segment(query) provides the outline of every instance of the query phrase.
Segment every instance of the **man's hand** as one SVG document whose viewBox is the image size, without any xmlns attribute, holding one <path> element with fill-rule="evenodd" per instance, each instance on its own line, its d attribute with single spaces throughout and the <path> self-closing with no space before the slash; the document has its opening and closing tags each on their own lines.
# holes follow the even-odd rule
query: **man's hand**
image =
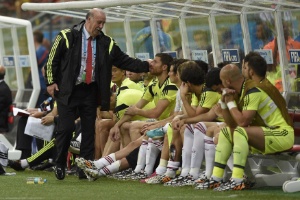
<svg viewBox="0 0 300 200">
<path fill-rule="evenodd" d="M 227 94 L 229 95 L 225 95 L 225 102 L 227 105 L 227 103 L 235 100 L 234 95 L 235 94 Z"/>
<path fill-rule="evenodd" d="M 125 112 L 126 115 L 130 115 L 133 116 L 137 114 L 137 112 L 138 108 L 135 106 L 131 106 L 127 108 Z"/>
<path fill-rule="evenodd" d="M 30 115 L 31 117 L 40 118 L 44 116 L 44 113 L 42 112 L 36 112 Z"/>
<path fill-rule="evenodd" d="M 39 108 L 28 108 L 24 110 L 30 113 L 31 114 L 35 114 L 33 113 L 39 112 L 38 109 Z"/>
<path fill-rule="evenodd" d="M 235 90 L 227 88 L 223 88 L 222 91 L 222 96 L 221 100 L 226 103 L 231 102 L 229 101 L 234 101 L 234 96 L 236 92 Z"/>
<path fill-rule="evenodd" d="M 222 113 L 222 109 L 220 104 L 218 103 L 212 108 L 215 114 L 219 117 L 223 117 Z"/>
<path fill-rule="evenodd" d="M 49 125 L 53 123 L 54 121 L 54 116 L 44 116 L 46 117 L 42 117 L 41 120 L 41 124 L 45 125 Z"/>
<path fill-rule="evenodd" d="M 189 93 L 189 89 L 187 84 L 183 82 L 182 81 L 180 88 L 180 95 L 182 99 L 185 98 L 187 97 L 185 96 Z"/>
<path fill-rule="evenodd" d="M 59 91 L 59 89 L 56 83 L 53 84 L 48 86 L 47 85 L 47 90 L 48 94 L 54 98 L 54 95 L 55 91 Z"/>
<path fill-rule="evenodd" d="M 178 130 L 179 131 L 184 124 L 184 120 L 176 120 L 178 121 L 173 121 L 172 123 L 172 127 L 174 130 Z"/>
<path fill-rule="evenodd" d="M 114 126 L 114 127 L 110 129 L 109 138 L 114 142 L 119 140 L 120 138 L 120 130 L 118 126 Z"/>
<path fill-rule="evenodd" d="M 179 117 L 178 115 L 174 117 L 171 123 L 172 127 L 176 127 L 180 122 L 181 118 L 180 120 L 180 115 Z"/>
<path fill-rule="evenodd" d="M 157 127 L 157 123 L 150 123 L 152 122 L 145 124 L 140 131 L 141 134 L 144 135 L 145 135 L 147 131 L 155 129 L 159 127 L 158 125 Z"/>
</svg>

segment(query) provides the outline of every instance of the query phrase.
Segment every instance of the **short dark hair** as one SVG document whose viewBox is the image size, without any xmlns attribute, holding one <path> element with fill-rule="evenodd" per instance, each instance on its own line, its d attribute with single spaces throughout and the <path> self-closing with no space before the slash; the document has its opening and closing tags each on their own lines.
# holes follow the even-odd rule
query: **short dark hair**
<svg viewBox="0 0 300 200">
<path fill-rule="evenodd" d="M 206 74 L 205 83 L 208 88 L 210 88 L 214 85 L 218 85 L 223 83 L 222 82 L 220 78 L 220 73 L 221 69 L 219 68 L 213 68 Z"/>
<path fill-rule="evenodd" d="M 186 83 L 188 82 L 195 85 L 200 85 L 204 83 L 204 81 L 205 75 L 203 70 L 199 66 L 196 62 L 192 61 L 187 61 L 180 65 L 183 67 L 182 70 L 180 74 L 180 79 L 183 80 L 181 81 Z"/>
<path fill-rule="evenodd" d="M 37 30 L 33 32 L 34 38 L 34 40 L 41 44 L 43 42 L 44 36 L 43 32 L 38 30 Z"/>
<path fill-rule="evenodd" d="M 257 75 L 261 77 L 265 77 L 266 75 L 267 68 L 267 64 L 265 60 L 259 53 L 255 52 L 252 51 L 247 54 L 244 59 L 244 63 L 248 63 L 248 67 L 252 69 Z"/>
<path fill-rule="evenodd" d="M 209 69 L 208 63 L 205 62 L 201 60 L 194 60 L 194 62 L 196 62 L 200 68 L 204 71 L 205 75 L 208 71 L 208 67 Z"/>
<path fill-rule="evenodd" d="M 225 66 L 229 64 L 231 64 L 231 62 L 225 61 L 223 62 L 219 62 L 217 65 L 217 67 L 221 69 Z"/>
<path fill-rule="evenodd" d="M 180 58 L 181 59 L 174 59 L 171 63 L 171 67 L 173 64 L 173 71 L 176 75 L 178 70 L 178 69 L 181 64 L 188 61 L 188 59 L 184 59 Z"/>
<path fill-rule="evenodd" d="M 170 67 L 173 60 L 173 57 L 168 54 L 164 53 L 158 53 L 154 56 L 156 57 L 160 57 L 161 61 L 163 65 L 167 65 L 167 69 L 168 73 L 170 71 Z"/>
</svg>

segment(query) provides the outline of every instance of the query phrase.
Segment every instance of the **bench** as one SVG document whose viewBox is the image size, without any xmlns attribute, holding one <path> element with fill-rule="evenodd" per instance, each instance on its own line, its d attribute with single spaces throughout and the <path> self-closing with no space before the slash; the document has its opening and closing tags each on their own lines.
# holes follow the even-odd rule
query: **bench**
<svg viewBox="0 0 300 200">
<path fill-rule="evenodd" d="M 249 155 L 248 160 L 248 168 L 251 169 L 252 175 L 255 176 L 256 182 L 255 187 L 274 186 L 282 186 L 285 181 L 289 180 L 294 179 L 300 176 L 300 164 L 299 166 L 300 158 L 300 110 L 289 110 L 289 115 L 293 121 L 295 138 L 295 143 L 292 148 L 284 152 L 269 155 L 255 154 Z M 250 171 L 248 169 L 247 173 Z"/>
</svg>

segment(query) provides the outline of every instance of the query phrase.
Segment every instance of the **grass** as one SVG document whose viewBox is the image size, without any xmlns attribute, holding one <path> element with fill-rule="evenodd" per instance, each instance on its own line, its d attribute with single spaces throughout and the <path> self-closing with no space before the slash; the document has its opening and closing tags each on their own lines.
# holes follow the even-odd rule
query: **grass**
<svg viewBox="0 0 300 200">
<path fill-rule="evenodd" d="M 23 172 L 19 172 L 14 176 L 0 176 L 0 199 L 24 199 L 48 200 L 55 199 L 62 200 L 66 199 L 81 200 L 99 199 L 108 200 L 116 200 L 120 199 L 125 200 L 155 200 L 178 199 L 182 200 L 197 199 L 241 199 L 246 200 L 250 199 L 261 200 L 280 200 L 299 199 L 299 193 L 284 193 L 280 187 L 272 187 L 241 191 L 217 192 L 208 190 L 206 191 L 201 191 L 195 190 L 191 187 L 165 187 L 161 185 L 149 185 L 131 181 L 120 181 L 104 177 L 92 182 L 85 180 L 79 180 L 75 175 L 69 175 L 62 181 L 57 180 L 52 172 L 26 170 Z M 26 178 L 31 176 L 46 178 L 48 183 L 42 184 L 26 184 Z M 13 170 L 7 167 L 6 172 L 13 172 Z"/>
</svg>

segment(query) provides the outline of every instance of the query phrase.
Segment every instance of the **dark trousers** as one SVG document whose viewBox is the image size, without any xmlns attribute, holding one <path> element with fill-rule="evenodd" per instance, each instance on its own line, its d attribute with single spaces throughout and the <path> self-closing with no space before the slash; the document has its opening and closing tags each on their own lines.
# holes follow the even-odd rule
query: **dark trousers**
<svg viewBox="0 0 300 200">
<path fill-rule="evenodd" d="M 28 117 L 20 117 L 19 121 L 18 122 L 17 132 L 16 149 L 22 151 L 21 158 L 21 159 L 25 159 L 31 156 L 32 150 L 32 143 L 33 137 L 25 134 L 25 128 L 27 123 Z M 45 141 L 36 138 L 36 141 L 38 149 L 39 149 L 43 148 L 44 142 Z"/>
<path fill-rule="evenodd" d="M 93 160 L 94 156 L 94 143 L 95 125 L 97 102 L 97 87 L 95 83 L 88 84 L 80 84 L 75 86 L 69 100 L 69 104 L 65 105 L 58 101 L 57 102 L 57 106 L 59 115 L 57 127 L 56 140 L 57 155 L 56 159 L 56 163 L 60 165 L 66 165 L 67 154 L 70 143 L 75 126 L 74 121 L 79 116 L 81 120 L 82 139 L 81 143 L 80 152 L 80 156 L 86 159 Z"/>
</svg>

